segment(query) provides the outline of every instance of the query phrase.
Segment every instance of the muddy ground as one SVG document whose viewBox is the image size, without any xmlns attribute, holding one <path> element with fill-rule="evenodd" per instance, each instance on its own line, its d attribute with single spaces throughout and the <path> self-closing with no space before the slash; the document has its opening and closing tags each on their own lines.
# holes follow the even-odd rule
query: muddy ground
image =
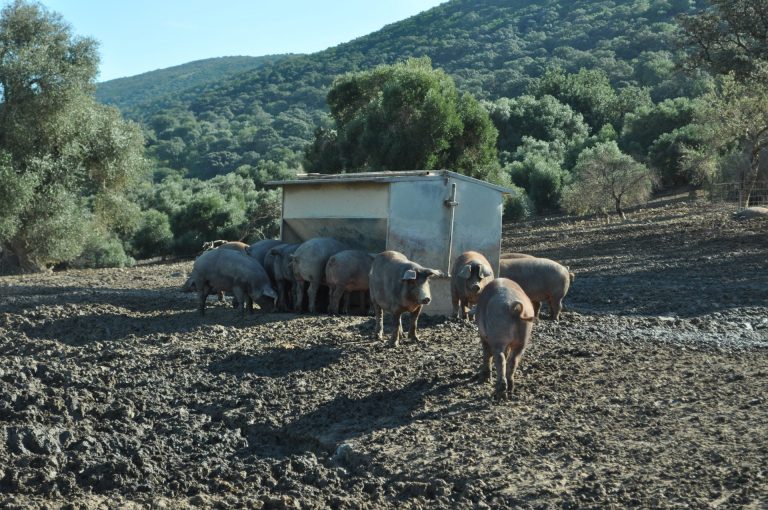
<svg viewBox="0 0 768 510">
<path fill-rule="evenodd" d="M 732 221 L 730 208 L 680 201 L 633 212 L 626 221 L 605 226 L 594 220 L 551 219 L 505 226 L 504 248 L 559 259 L 577 273 L 561 322 L 539 321 L 534 327 L 533 344 L 523 359 L 513 400 L 498 405 L 491 401 L 492 386 L 472 380 L 481 357 L 475 327 L 453 319 L 424 319 L 421 339 L 392 350 L 373 340 L 373 318 L 267 314 L 239 319 L 231 308 L 213 303 L 204 319 L 195 312 L 195 296 L 178 291 L 192 262 L 152 265 L 123 270 L 70 271 L 53 274 L 0 278 L 0 505 L 4 508 L 176 508 L 180 507 L 265 508 L 631 508 L 767 508 L 768 492 L 768 220 Z"/>
</svg>

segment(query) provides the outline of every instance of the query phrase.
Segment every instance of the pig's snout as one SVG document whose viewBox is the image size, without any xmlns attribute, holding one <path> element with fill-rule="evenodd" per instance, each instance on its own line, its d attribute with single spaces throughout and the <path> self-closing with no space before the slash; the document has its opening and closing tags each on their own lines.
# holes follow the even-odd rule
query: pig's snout
<svg viewBox="0 0 768 510">
<path fill-rule="evenodd" d="M 424 297 L 421 301 L 421 302 L 423 305 L 427 305 L 431 302 L 431 298 L 429 297 Z"/>
<path fill-rule="evenodd" d="M 475 293 L 479 292 L 480 290 L 480 285 L 476 283 L 471 286 L 471 291 Z"/>
</svg>

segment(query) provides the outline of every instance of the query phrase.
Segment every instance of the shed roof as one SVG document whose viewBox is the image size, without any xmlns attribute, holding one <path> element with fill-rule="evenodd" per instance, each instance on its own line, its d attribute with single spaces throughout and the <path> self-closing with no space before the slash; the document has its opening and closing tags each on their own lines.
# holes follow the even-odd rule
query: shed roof
<svg viewBox="0 0 768 510">
<path fill-rule="evenodd" d="M 380 183 L 425 180 L 432 180 L 442 178 L 446 179 L 451 178 L 461 180 L 490 188 L 505 194 L 514 194 L 515 190 L 478 179 L 447 170 L 417 170 L 413 171 L 397 171 L 367 172 L 344 174 L 319 174 L 313 173 L 297 175 L 297 179 L 289 180 L 270 181 L 265 184 L 269 186 L 314 185 L 328 184 L 359 183 Z"/>
</svg>

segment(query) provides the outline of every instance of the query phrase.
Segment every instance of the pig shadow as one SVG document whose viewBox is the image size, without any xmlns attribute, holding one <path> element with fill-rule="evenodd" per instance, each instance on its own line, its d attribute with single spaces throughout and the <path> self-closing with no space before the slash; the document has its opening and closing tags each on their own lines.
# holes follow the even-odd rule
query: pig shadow
<svg viewBox="0 0 768 510">
<path fill-rule="evenodd" d="M 342 349 L 321 345 L 314 345 L 307 348 L 275 348 L 263 354 L 253 356 L 240 353 L 234 353 L 223 359 L 212 362 L 207 369 L 214 374 L 225 373 L 241 377 L 247 374 L 265 377 L 283 377 L 295 372 L 311 372 L 332 365 L 340 359 L 343 353 Z"/>
<path fill-rule="evenodd" d="M 419 412 L 427 398 L 445 395 L 457 386 L 467 384 L 464 379 L 458 378 L 449 382 L 420 378 L 401 388 L 374 392 L 361 398 L 352 398 L 346 395 L 339 395 L 331 401 L 281 427 L 275 427 L 262 423 L 249 424 L 240 429 L 248 441 L 248 446 L 237 453 L 241 456 L 282 457 L 310 452 L 326 455 L 334 455 L 334 461 L 351 464 L 364 463 L 370 460 L 356 453 L 344 454 L 338 449 L 339 445 L 378 430 L 398 428 L 420 420 L 440 420 L 448 410 L 440 409 L 428 412 Z M 464 413 L 470 411 L 473 407 L 479 409 L 487 406 L 481 402 L 467 402 L 462 404 Z"/>
<path fill-rule="evenodd" d="M 0 312 L 7 312 L 12 313 L 43 306 L 80 305 L 102 304 L 115 306 L 138 312 L 156 311 L 160 302 L 163 309 L 172 310 L 194 309 L 197 305 L 197 293 L 183 293 L 179 287 L 164 287 L 152 289 L 88 287 L 69 286 L 59 287 L 53 286 L 21 285 L 0 288 Z"/>
</svg>

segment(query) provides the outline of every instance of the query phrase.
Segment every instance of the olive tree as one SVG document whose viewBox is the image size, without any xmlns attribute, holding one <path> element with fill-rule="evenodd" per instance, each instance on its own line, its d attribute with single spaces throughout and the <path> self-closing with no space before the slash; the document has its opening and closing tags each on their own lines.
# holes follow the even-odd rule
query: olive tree
<svg viewBox="0 0 768 510">
<path fill-rule="evenodd" d="M 123 120 L 117 110 L 98 104 L 93 96 L 95 78 L 98 66 L 97 46 L 95 40 L 75 36 L 61 17 L 37 3 L 17 0 L 0 10 L 0 182 L 0 242 L 5 260 L 14 262 L 23 270 L 40 270 L 52 264 L 76 258 L 84 249 L 87 237 L 93 241 L 93 231 L 102 231 L 104 240 L 110 239 L 114 230 L 124 227 L 133 221 L 125 216 L 119 196 L 144 168 L 143 139 L 139 127 Z"/>
<path fill-rule="evenodd" d="M 718 160 L 736 151 L 740 151 L 748 155 L 748 167 L 739 172 L 739 183 L 743 206 L 748 207 L 751 197 L 759 176 L 761 155 L 768 146 L 768 68 L 761 67 L 749 78 L 738 80 L 735 73 L 730 73 L 722 78 L 718 88 L 702 97 L 701 107 L 697 109 L 694 121 L 704 138 L 702 145 L 706 150 L 691 151 L 698 153 L 698 161 L 702 158 Z"/>
<path fill-rule="evenodd" d="M 624 208 L 646 202 L 651 194 L 654 182 L 653 173 L 644 165 L 636 161 L 630 156 L 622 153 L 614 141 L 597 144 L 593 147 L 585 149 L 579 156 L 574 171 L 574 182 L 564 189 L 561 205 L 568 212 L 580 214 L 595 212 L 606 212 L 612 209 L 624 219 Z"/>
</svg>

